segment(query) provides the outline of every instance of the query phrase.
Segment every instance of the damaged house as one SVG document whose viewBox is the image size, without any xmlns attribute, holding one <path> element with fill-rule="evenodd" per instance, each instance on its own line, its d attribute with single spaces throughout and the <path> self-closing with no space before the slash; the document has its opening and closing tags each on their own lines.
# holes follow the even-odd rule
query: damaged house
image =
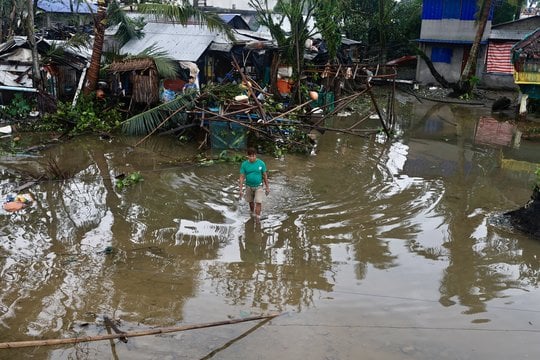
<svg viewBox="0 0 540 360">
<path fill-rule="evenodd" d="M 121 93 L 136 102 L 150 104 L 158 100 L 154 89 L 159 89 L 160 95 L 168 91 L 179 92 L 190 77 L 194 77 L 198 87 L 208 82 L 221 82 L 230 77 L 233 70 L 232 61 L 232 54 L 239 59 L 247 73 L 261 78 L 270 64 L 266 49 L 273 44 L 269 39 L 261 38 L 261 35 L 247 29 L 247 24 L 238 16 L 227 16 L 228 22 L 240 28 L 234 30 L 235 39 L 231 40 L 219 32 L 210 30 L 205 25 L 195 24 L 183 25 L 153 21 L 149 21 L 143 28 L 144 37 L 140 39 L 132 39 L 120 48 L 120 53 L 126 55 L 137 55 L 149 50 L 163 51 L 171 58 L 178 63 L 181 69 L 179 78 L 161 80 L 155 71 L 155 66 L 152 62 L 134 59 L 113 63 L 108 69 L 112 76 L 112 83 L 108 85 L 115 94 Z M 141 87 L 137 83 L 145 82 L 143 89 L 153 89 L 143 97 L 140 91 Z M 111 31 L 107 35 L 114 35 Z"/>
<path fill-rule="evenodd" d="M 37 48 L 40 58 L 41 73 L 44 83 L 46 92 L 59 100 L 72 100 L 91 54 L 83 49 L 61 48 L 60 43 L 39 39 L 37 43 Z M 32 53 L 30 44 L 24 36 L 15 36 L 14 38 L 0 45 L 0 88 L 2 97 L 0 100 L 3 105 L 8 104 L 14 94 L 18 92 L 34 93 L 38 90 L 33 87 L 32 76 Z"/>
</svg>

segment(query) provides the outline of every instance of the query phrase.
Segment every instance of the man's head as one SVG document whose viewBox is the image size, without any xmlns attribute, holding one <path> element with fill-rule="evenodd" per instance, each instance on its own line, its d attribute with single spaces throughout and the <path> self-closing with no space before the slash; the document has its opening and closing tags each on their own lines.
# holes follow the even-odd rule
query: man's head
<svg viewBox="0 0 540 360">
<path fill-rule="evenodd" d="M 250 146 L 247 150 L 247 155 L 248 159 L 250 162 L 254 162 L 256 159 L 256 153 L 257 155 L 255 148 L 251 147 Z"/>
</svg>

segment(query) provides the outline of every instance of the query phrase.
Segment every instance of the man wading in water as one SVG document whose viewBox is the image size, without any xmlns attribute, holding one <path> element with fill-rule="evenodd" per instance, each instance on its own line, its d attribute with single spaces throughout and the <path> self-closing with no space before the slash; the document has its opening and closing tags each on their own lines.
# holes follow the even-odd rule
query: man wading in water
<svg viewBox="0 0 540 360">
<path fill-rule="evenodd" d="M 256 150 L 253 148 L 247 148 L 247 155 L 248 159 L 242 162 L 240 169 L 239 185 L 240 191 L 240 199 L 243 195 L 243 187 L 245 181 L 246 188 L 245 199 L 249 204 L 252 215 L 254 213 L 258 220 L 260 217 L 263 198 L 263 182 L 265 187 L 265 194 L 268 195 L 270 190 L 269 189 L 266 165 L 262 160 L 257 159 Z"/>
</svg>

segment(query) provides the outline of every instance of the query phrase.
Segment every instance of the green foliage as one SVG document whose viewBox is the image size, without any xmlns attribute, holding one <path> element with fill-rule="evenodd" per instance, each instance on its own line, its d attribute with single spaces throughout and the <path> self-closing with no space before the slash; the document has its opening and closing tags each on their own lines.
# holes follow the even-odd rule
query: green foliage
<svg viewBox="0 0 540 360">
<path fill-rule="evenodd" d="M 273 97 L 269 97 L 265 99 L 265 100 L 262 104 L 262 105 L 264 109 L 267 114 L 275 114 L 283 111 L 284 106 L 282 102 L 275 100 Z"/>
<path fill-rule="evenodd" d="M 316 2 L 316 7 L 314 13 L 314 17 L 316 22 L 316 26 L 327 45 L 330 58 L 332 59 L 336 58 L 339 49 L 341 45 L 342 25 L 341 19 L 345 16 L 345 10 L 341 5 L 343 0 L 328 0 L 324 1 Z"/>
<path fill-rule="evenodd" d="M 304 47 L 306 40 L 315 34 L 314 29 L 310 29 L 308 23 L 315 10 L 317 1 L 311 0 L 278 0 L 276 6 L 280 13 L 280 17 L 275 17 L 273 13 L 268 10 L 268 1 L 258 0 L 250 0 L 249 5 L 257 11 L 256 17 L 259 24 L 266 26 L 269 30 L 272 36 L 277 42 L 279 47 L 283 49 L 284 61 L 289 64 L 293 64 L 294 78 L 298 78 L 303 69 L 304 61 L 303 57 Z M 285 31 L 283 24 L 286 18 L 290 25 L 290 32 Z"/>
<path fill-rule="evenodd" d="M 205 105 L 217 104 L 226 102 L 232 99 L 236 96 L 242 94 L 245 90 L 238 84 L 228 83 L 222 84 L 208 83 L 202 87 L 200 101 Z"/>
<path fill-rule="evenodd" d="M 203 11 L 198 8 L 192 6 L 189 2 L 183 1 L 182 5 L 170 4 L 162 4 L 152 3 L 140 4 L 136 7 L 138 11 L 143 14 L 149 14 L 158 19 L 175 22 L 184 25 L 192 21 L 199 24 L 204 24 L 211 30 L 219 31 L 225 34 L 230 40 L 234 40 L 234 34 L 232 28 L 222 21 L 218 14 Z"/>
<path fill-rule="evenodd" d="M 257 139 L 258 145 L 262 148 L 262 152 L 273 154 L 273 157 L 280 158 L 289 153 L 304 154 L 308 154 L 311 150 L 313 146 L 312 142 L 305 130 L 301 127 L 293 125 L 280 125 L 272 131 L 275 137 L 276 135 L 278 140 L 267 140 Z"/>
<path fill-rule="evenodd" d="M 518 19 L 521 11 L 525 7 L 534 5 L 538 1 L 516 0 L 506 0 L 504 1 L 496 1 L 493 13 L 493 18 L 492 22 L 494 26 L 495 25 L 503 23 L 512 21 Z"/>
<path fill-rule="evenodd" d="M 244 155 L 236 153 L 229 154 L 228 150 L 223 150 L 218 156 L 217 158 L 211 158 L 207 157 L 202 154 L 197 155 L 197 160 L 200 165 L 207 166 L 213 165 L 219 163 L 240 163 L 246 159 Z"/>
<path fill-rule="evenodd" d="M 480 82 L 480 78 L 476 76 L 472 76 L 469 80 L 470 85 L 472 88 L 476 87 L 476 85 Z"/>
<path fill-rule="evenodd" d="M 136 55 L 131 55 L 124 58 L 124 60 L 135 59 L 152 59 L 161 78 L 168 79 L 174 79 L 178 77 L 180 71 L 180 67 L 177 61 L 172 58 L 168 55 L 167 51 L 161 50 L 154 43 L 153 45 L 145 49 L 140 53 Z"/>
<path fill-rule="evenodd" d="M 123 45 L 131 39 L 141 39 L 144 35 L 142 30 L 143 30 L 145 23 L 142 17 L 132 18 L 122 9 L 118 1 L 110 1 L 107 10 L 107 24 L 110 25 L 118 24 L 118 30 L 115 36 L 120 42 Z"/>
<path fill-rule="evenodd" d="M 27 100 L 21 93 L 17 93 L 9 104 L 1 110 L 0 114 L 4 117 L 8 118 L 13 120 L 26 118 L 29 114 L 33 107 L 35 102 L 31 100 Z"/>
<path fill-rule="evenodd" d="M 96 100 L 95 96 L 88 96 L 81 95 L 77 103 L 74 107 L 70 102 L 59 102 L 55 113 L 45 115 L 42 121 L 36 126 L 36 130 L 47 131 L 70 131 L 72 135 L 88 132 L 94 132 L 98 133 L 105 132 L 111 132 L 121 124 L 122 117 L 119 111 L 112 107 L 107 107 L 108 104 L 104 101 L 100 101 Z"/>
<path fill-rule="evenodd" d="M 46 51 L 44 55 L 42 53 L 40 61 L 45 64 L 52 61 L 63 63 L 65 60 L 65 53 L 66 49 L 70 49 L 73 51 L 81 51 L 87 47 L 91 46 L 92 41 L 89 35 L 85 33 L 75 33 L 66 41 L 51 41 L 50 46 Z"/>
<path fill-rule="evenodd" d="M 364 42 L 371 48 L 387 45 L 388 49 L 388 56 L 393 57 L 398 57 L 410 52 L 408 48 L 409 41 L 418 38 L 420 34 L 422 4 L 422 0 L 403 0 L 399 1 L 391 0 L 364 1 L 354 0 L 343 0 L 346 15 L 343 19 L 343 26 L 344 32 L 348 38 Z"/>
<path fill-rule="evenodd" d="M 12 137 L 9 142 L 0 142 L 0 155 L 14 154 L 21 150 L 21 145 L 18 137 L 12 138 L 14 137 Z"/>
<path fill-rule="evenodd" d="M 536 187 L 540 187 L 540 168 L 538 168 L 535 172 L 536 178 L 535 185 Z"/>
<path fill-rule="evenodd" d="M 190 110 L 194 107 L 197 94 L 195 93 L 179 94 L 175 99 L 157 106 L 142 113 L 136 115 L 126 120 L 122 124 L 122 132 L 129 135 L 145 135 L 150 133 L 159 128 L 165 129 L 169 129 L 175 126 L 185 124 L 187 120 L 186 110 Z"/>
<path fill-rule="evenodd" d="M 471 100 L 474 96 L 473 97 L 473 92 L 477 84 L 478 84 L 480 80 L 477 76 L 473 76 L 467 80 L 467 85 L 463 88 L 467 91 L 458 97 L 460 98 L 458 99 L 465 100 Z"/>
<path fill-rule="evenodd" d="M 144 181 L 144 179 L 140 172 L 135 172 L 131 173 L 127 176 L 118 178 L 116 181 L 115 185 L 118 190 L 122 190 L 126 187 L 131 186 L 140 182 Z"/>
</svg>

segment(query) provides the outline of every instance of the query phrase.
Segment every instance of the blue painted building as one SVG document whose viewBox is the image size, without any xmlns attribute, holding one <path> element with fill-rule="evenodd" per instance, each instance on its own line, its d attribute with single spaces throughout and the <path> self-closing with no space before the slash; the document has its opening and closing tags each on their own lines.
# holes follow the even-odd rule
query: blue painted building
<svg viewBox="0 0 540 360">
<path fill-rule="evenodd" d="M 451 82 L 457 81 L 468 58 L 471 46 L 475 38 L 477 27 L 475 20 L 478 12 L 477 0 L 424 0 L 423 4 L 421 34 L 418 40 L 419 46 L 431 60 L 438 72 Z M 422 84 L 436 83 L 427 66 L 423 60 L 418 60 L 416 79 Z M 491 15 L 484 31 L 479 54 L 479 59 L 483 59 L 485 55 L 485 47 L 491 27 Z M 477 71 L 479 75 L 482 71 L 483 61 L 479 61 Z"/>
</svg>

